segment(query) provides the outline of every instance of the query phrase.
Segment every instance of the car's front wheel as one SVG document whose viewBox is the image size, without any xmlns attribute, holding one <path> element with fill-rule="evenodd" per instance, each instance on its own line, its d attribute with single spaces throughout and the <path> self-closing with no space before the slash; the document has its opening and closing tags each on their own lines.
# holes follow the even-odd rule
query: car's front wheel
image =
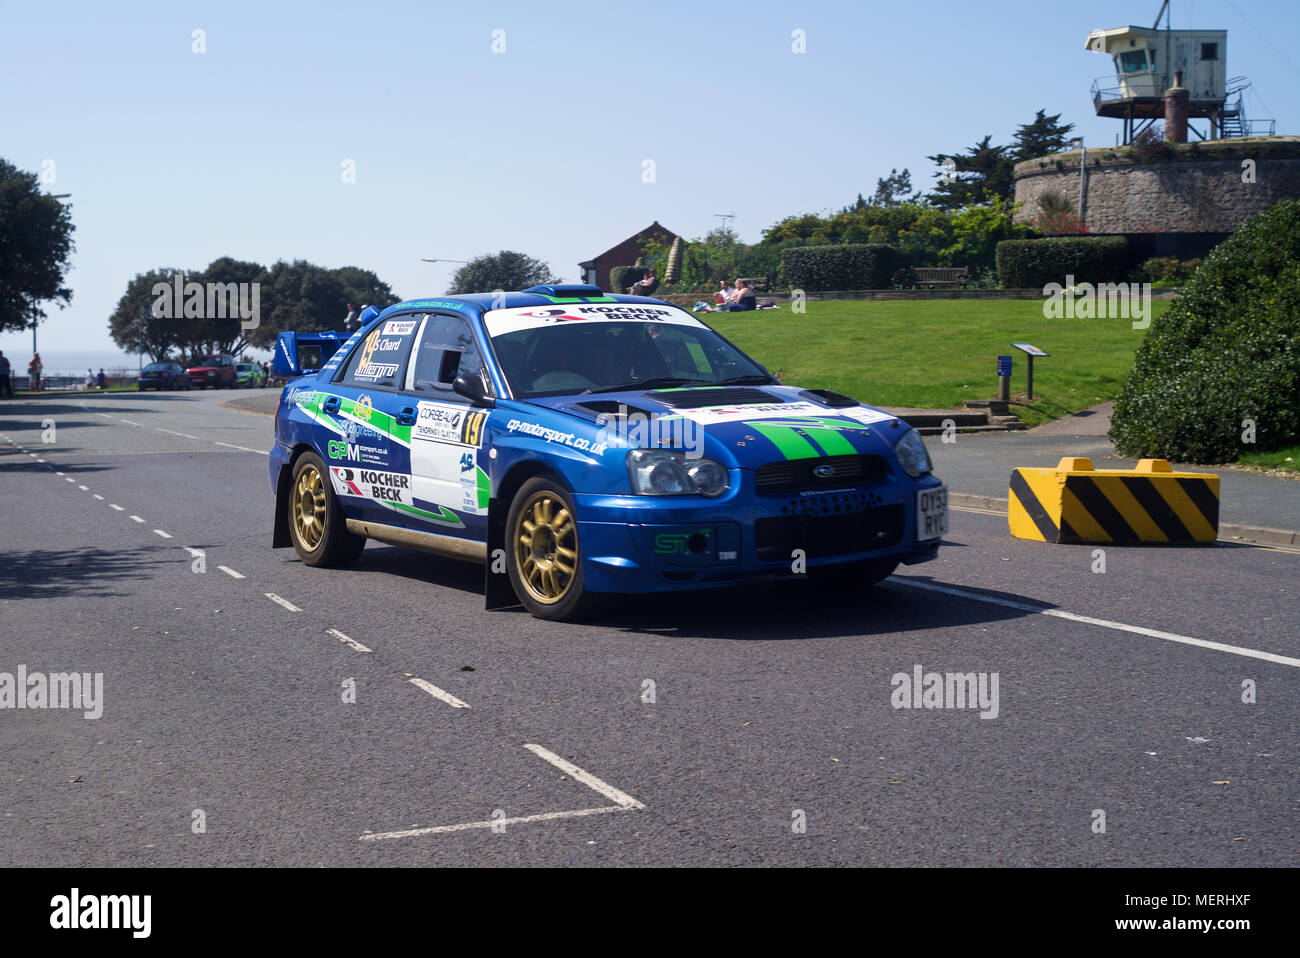
<svg viewBox="0 0 1300 958">
<path fill-rule="evenodd" d="M 311 566 L 346 566 L 351 564 L 365 547 L 365 538 L 347 531 L 343 512 L 330 485 L 323 461 L 314 452 L 306 452 L 295 462 L 289 494 L 287 498 L 288 522 L 292 544 L 303 562 Z"/>
<path fill-rule="evenodd" d="M 582 557 L 574 506 L 568 493 L 556 480 L 546 477 L 536 477 L 527 481 L 514 496 L 507 517 L 507 569 L 515 595 L 532 615 L 547 620 L 574 620 L 591 614 L 596 609 L 597 597 L 585 591 Z"/>
</svg>

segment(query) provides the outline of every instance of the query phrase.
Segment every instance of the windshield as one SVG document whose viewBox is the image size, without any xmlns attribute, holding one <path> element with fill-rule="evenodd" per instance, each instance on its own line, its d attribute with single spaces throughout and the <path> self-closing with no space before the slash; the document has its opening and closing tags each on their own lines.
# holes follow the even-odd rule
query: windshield
<svg viewBox="0 0 1300 958">
<path fill-rule="evenodd" d="M 529 311 L 525 310 L 497 311 L 515 316 L 490 314 L 487 323 L 499 364 L 517 399 L 640 388 L 644 389 L 691 385 L 713 385 L 738 379 L 757 384 L 774 382 L 768 374 L 758 365 L 708 327 L 676 308 L 615 307 L 596 313 L 597 307 Z M 643 318 L 623 319 L 641 313 Z"/>
<path fill-rule="evenodd" d="M 166 363 L 156 362 L 145 366 L 143 371 L 148 372 L 156 372 L 167 371 L 170 369 L 170 365 Z"/>
</svg>

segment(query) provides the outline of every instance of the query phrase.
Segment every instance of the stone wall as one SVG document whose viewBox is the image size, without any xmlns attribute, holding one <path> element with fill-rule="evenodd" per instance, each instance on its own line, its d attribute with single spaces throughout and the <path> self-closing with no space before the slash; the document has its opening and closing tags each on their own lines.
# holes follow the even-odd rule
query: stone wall
<svg viewBox="0 0 1300 958">
<path fill-rule="evenodd" d="M 1130 146 L 1087 150 L 1087 183 L 1084 207 L 1084 222 L 1090 233 L 1229 233 L 1254 214 L 1285 198 L 1300 197 L 1300 137 L 1235 138 L 1207 143 L 1170 143 L 1144 154 Z M 1033 220 L 1039 213 L 1038 200 L 1047 192 L 1059 194 L 1076 207 L 1079 195 L 1081 150 L 1019 162 L 1015 168 L 1015 199 L 1022 204 L 1015 217 L 1019 221 Z M 1252 172 L 1243 167 L 1243 160 L 1253 160 Z M 1254 182 L 1242 179 L 1250 171 Z"/>
</svg>

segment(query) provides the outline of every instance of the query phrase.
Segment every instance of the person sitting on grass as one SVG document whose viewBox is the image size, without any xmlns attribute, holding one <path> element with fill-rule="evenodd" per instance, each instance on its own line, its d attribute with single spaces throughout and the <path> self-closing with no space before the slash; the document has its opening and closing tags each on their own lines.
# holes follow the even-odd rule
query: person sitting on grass
<svg viewBox="0 0 1300 958">
<path fill-rule="evenodd" d="M 726 307 L 727 311 L 747 311 L 756 309 L 756 297 L 750 279 L 738 279 L 735 288 L 731 294 L 730 301 Z"/>
</svg>

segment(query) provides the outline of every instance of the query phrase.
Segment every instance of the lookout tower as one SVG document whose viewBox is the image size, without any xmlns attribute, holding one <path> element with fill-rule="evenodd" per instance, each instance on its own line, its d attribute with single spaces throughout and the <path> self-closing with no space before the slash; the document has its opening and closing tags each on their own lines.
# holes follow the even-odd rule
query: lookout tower
<svg viewBox="0 0 1300 958">
<path fill-rule="evenodd" d="M 1169 25 L 1169 1 L 1164 0 L 1152 28 L 1129 26 L 1091 31 L 1084 44 L 1088 50 L 1112 56 L 1115 73 L 1093 82 L 1092 93 L 1096 115 L 1124 120 L 1123 143 L 1127 144 L 1153 122 L 1166 116 L 1165 93 L 1175 85 L 1175 74 L 1181 74 L 1183 87 L 1187 92 L 1187 118 L 1208 120 L 1208 132 L 1204 134 L 1188 122 L 1188 132 L 1201 140 L 1253 135 L 1274 135 L 1274 123 L 1270 120 L 1246 121 L 1241 94 L 1250 84 L 1244 76 L 1228 78 L 1226 64 L 1226 30 L 1172 30 Z M 1166 26 L 1160 29 L 1160 16 L 1165 16 Z"/>
</svg>

